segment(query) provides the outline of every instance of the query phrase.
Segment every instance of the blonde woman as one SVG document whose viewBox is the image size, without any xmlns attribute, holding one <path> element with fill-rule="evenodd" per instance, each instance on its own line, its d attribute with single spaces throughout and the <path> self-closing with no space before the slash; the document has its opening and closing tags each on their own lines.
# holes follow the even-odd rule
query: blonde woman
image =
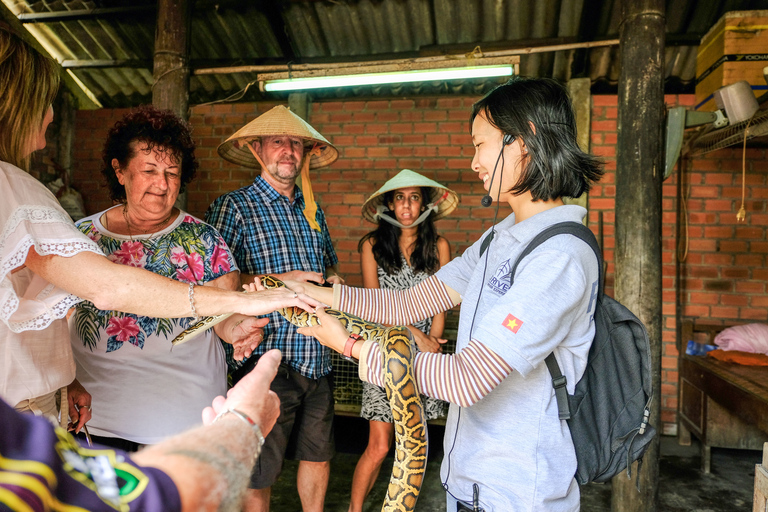
<svg viewBox="0 0 768 512">
<path fill-rule="evenodd" d="M 209 315 L 234 311 L 249 315 L 262 315 L 288 305 L 308 306 L 299 296 L 287 290 L 248 294 L 182 283 L 142 270 L 110 262 L 93 241 L 77 230 L 54 196 L 26 171 L 31 153 L 46 146 L 45 132 L 54 115 L 52 106 L 60 82 L 56 64 L 41 55 L 18 37 L 0 27 L 0 158 L 0 335 L 0 397 L 16 408 L 57 417 L 54 395 L 60 388 L 72 385 L 68 413 L 77 431 L 90 419 L 90 396 L 74 382 L 75 369 L 65 316 L 70 307 L 86 298 L 101 309 L 172 318 Z"/>
</svg>

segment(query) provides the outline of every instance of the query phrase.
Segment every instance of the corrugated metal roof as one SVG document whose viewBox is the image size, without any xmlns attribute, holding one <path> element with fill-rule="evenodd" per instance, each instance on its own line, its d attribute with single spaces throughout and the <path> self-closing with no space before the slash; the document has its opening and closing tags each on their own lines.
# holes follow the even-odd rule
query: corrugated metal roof
<svg viewBox="0 0 768 512">
<path fill-rule="evenodd" d="M 611 39 L 619 36 L 620 0 L 412 0 L 269 0 L 250 2 L 200 0 L 195 3 L 191 31 L 191 64 L 192 68 L 246 65 L 352 61 L 468 52 L 478 45 L 484 50 L 563 42 L 568 43 Z M 122 67 L 85 67 L 69 69 L 105 106 L 128 106 L 151 101 L 155 25 L 154 1 L 102 1 L 64 0 L 51 1 L 1 0 L 14 15 L 122 7 L 144 7 L 143 11 L 96 19 L 25 24 L 58 61 L 130 60 Z M 665 73 L 673 92 L 692 91 L 698 40 L 726 11 L 768 8 L 768 1 L 730 0 L 721 1 L 667 0 L 668 43 L 665 52 Z M 588 76 L 597 89 L 615 87 L 620 69 L 617 46 L 522 55 L 520 73 L 531 76 L 550 76 L 564 81 L 576 76 Z M 218 100 L 238 93 L 257 78 L 255 73 L 192 75 L 189 96 L 192 104 Z M 483 92 L 498 81 L 469 81 L 462 83 L 386 86 L 317 92 L 322 96 Z M 251 87 L 241 99 L 251 101 L 264 98 L 257 87 Z"/>
</svg>

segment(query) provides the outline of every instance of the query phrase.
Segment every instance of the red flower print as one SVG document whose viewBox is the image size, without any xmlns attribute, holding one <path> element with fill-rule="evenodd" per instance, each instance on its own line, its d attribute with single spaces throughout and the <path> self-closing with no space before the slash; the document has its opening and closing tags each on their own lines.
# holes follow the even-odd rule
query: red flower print
<svg viewBox="0 0 768 512">
<path fill-rule="evenodd" d="M 171 251 L 171 258 L 170 256 L 171 261 L 174 265 L 179 267 L 185 265 L 187 261 L 187 255 L 182 247 L 174 247 Z"/>
<path fill-rule="evenodd" d="M 211 267 L 214 272 L 218 272 L 221 267 L 222 273 L 227 273 L 231 270 L 231 265 L 229 260 L 229 256 L 225 245 L 219 244 L 214 250 L 212 257 L 212 262 Z"/>
<path fill-rule="evenodd" d="M 193 253 L 186 256 L 187 269 L 177 269 L 176 273 L 178 280 L 185 282 L 197 282 L 204 277 L 204 265 L 201 256 L 197 253 Z"/>
<path fill-rule="evenodd" d="M 127 241 L 122 243 L 121 247 L 110 255 L 110 259 L 120 264 L 135 267 L 142 268 L 145 266 L 147 257 L 141 242 L 135 241 Z"/>
<path fill-rule="evenodd" d="M 110 317 L 109 324 L 106 329 L 107 336 L 115 336 L 118 341 L 127 342 L 138 334 L 140 329 L 136 322 L 135 318 L 126 316 L 128 317 Z"/>
</svg>

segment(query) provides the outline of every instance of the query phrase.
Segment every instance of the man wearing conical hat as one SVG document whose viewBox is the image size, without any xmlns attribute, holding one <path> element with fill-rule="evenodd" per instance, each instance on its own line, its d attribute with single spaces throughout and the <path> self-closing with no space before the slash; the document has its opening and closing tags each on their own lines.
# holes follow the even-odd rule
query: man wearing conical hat
<svg viewBox="0 0 768 512">
<path fill-rule="evenodd" d="M 284 106 L 278 106 L 251 121 L 219 146 L 218 153 L 228 161 L 262 171 L 252 184 L 219 197 L 209 208 L 206 218 L 224 237 L 237 261 L 243 283 L 250 283 L 256 275 L 269 274 L 280 278 L 323 283 L 344 283 L 335 270 L 337 260 L 323 212 L 314 201 L 310 183 L 309 170 L 329 165 L 339 157 L 336 148 L 311 126 Z M 270 491 L 280 472 L 285 457 L 300 460 L 297 484 L 304 511 L 322 511 L 330 470 L 330 460 L 334 453 L 332 422 L 334 411 L 333 395 L 328 376 L 331 370 L 330 352 L 313 338 L 298 334 L 295 327 L 278 314 L 273 314 L 264 330 L 264 340 L 247 362 L 231 372 L 234 383 L 250 371 L 260 355 L 272 348 L 281 349 L 284 362 L 271 387 L 281 400 L 281 416 L 266 441 L 252 475 L 244 510 L 269 511 Z M 295 184 L 301 176 L 301 187 Z"/>
</svg>

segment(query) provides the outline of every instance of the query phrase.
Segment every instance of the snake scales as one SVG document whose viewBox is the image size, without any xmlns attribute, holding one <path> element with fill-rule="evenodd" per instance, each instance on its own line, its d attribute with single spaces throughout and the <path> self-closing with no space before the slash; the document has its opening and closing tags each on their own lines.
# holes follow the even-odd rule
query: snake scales
<svg viewBox="0 0 768 512">
<path fill-rule="evenodd" d="M 413 373 L 413 363 L 415 352 L 410 332 L 404 327 L 389 327 L 367 322 L 355 316 L 331 309 L 326 309 L 326 313 L 338 319 L 349 332 L 361 335 L 365 340 L 376 341 L 381 348 L 387 395 L 394 419 L 396 443 L 395 448 L 395 459 L 386 496 L 382 508 L 382 512 L 413 512 L 422 485 L 427 461 L 427 430 L 425 414 Z M 173 346 L 182 343 L 231 316 L 227 314 L 204 318 L 183 332 L 173 340 Z M 277 310 L 280 314 L 297 327 L 318 325 L 317 316 L 296 307 Z M 261 281 L 267 289 L 285 286 L 280 280 L 270 276 L 264 276 Z"/>
</svg>

